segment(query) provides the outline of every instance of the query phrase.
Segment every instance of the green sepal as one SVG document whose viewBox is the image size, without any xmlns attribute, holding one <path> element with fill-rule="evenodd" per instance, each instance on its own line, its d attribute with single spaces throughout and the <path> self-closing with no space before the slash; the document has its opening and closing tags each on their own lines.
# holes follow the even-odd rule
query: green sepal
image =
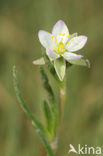
<svg viewBox="0 0 103 156">
<path fill-rule="evenodd" d="M 48 56 L 47 56 L 45 52 L 41 52 L 43 53 L 43 58 L 44 56 L 45 63 L 50 72 L 53 76 L 54 78 L 56 75 L 56 74 L 53 64 L 50 60 Z"/>
<path fill-rule="evenodd" d="M 45 62 L 46 65 L 48 69 L 53 77 L 57 82 L 59 85 L 60 86 L 62 86 L 62 81 L 60 81 L 59 77 L 57 75 L 54 67 L 53 62 L 51 62 L 49 58 L 44 51 L 42 47 L 42 52 Z"/>
<path fill-rule="evenodd" d="M 63 81 L 65 75 L 66 67 L 66 63 L 64 58 L 62 57 L 59 58 L 55 60 L 54 61 L 54 66 L 57 74 L 61 82 L 62 81 Z"/>
<path fill-rule="evenodd" d="M 43 57 L 42 57 L 38 59 L 33 61 L 33 64 L 36 65 L 44 65 L 45 63 L 45 61 Z"/>
<path fill-rule="evenodd" d="M 73 60 L 67 61 L 70 63 L 74 65 L 87 66 L 89 68 L 90 68 L 90 64 L 89 60 L 85 59 L 87 60 L 83 59 L 79 59 L 77 60 Z"/>
</svg>

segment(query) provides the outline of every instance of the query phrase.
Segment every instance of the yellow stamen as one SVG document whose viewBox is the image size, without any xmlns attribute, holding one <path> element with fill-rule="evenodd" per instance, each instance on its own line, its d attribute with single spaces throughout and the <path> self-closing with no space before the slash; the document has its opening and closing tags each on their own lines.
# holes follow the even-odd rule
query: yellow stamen
<svg viewBox="0 0 103 156">
<path fill-rule="evenodd" d="M 67 37 L 69 38 L 71 36 L 70 33 Z"/>
<path fill-rule="evenodd" d="M 62 36 L 65 36 L 65 33 L 63 33 Z"/>
<path fill-rule="evenodd" d="M 67 42 L 67 45 L 71 44 L 69 43 L 71 42 Z"/>
<path fill-rule="evenodd" d="M 52 40 L 54 37 L 54 35 L 52 35 L 51 38 Z"/>
<path fill-rule="evenodd" d="M 57 49 L 54 45 L 53 50 L 56 52 Z"/>
<path fill-rule="evenodd" d="M 63 40 L 63 38 L 61 38 L 61 43 Z"/>
<path fill-rule="evenodd" d="M 61 34 L 63 33 L 59 33 L 60 36 L 65 36 L 65 33 Z"/>
<path fill-rule="evenodd" d="M 61 55 L 64 54 L 65 50 L 64 44 L 61 42 L 57 45 L 57 47 L 54 46 L 53 49 L 56 53 L 57 54 Z"/>
<path fill-rule="evenodd" d="M 56 38 L 55 43 L 57 43 L 57 39 Z"/>
</svg>

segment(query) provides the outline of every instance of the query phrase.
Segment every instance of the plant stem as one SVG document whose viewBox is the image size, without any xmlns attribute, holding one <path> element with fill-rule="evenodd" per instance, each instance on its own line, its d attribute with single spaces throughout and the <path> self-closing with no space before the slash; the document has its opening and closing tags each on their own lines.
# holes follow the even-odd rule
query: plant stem
<svg viewBox="0 0 103 156">
<path fill-rule="evenodd" d="M 60 117 L 60 121 L 62 121 L 64 113 L 64 109 L 66 97 L 66 84 L 65 79 L 64 81 L 60 82 L 62 81 L 57 81 L 59 85 L 60 89 L 60 103 L 59 107 Z M 56 152 L 58 144 L 58 137 L 57 134 L 53 142 L 50 144 L 52 149 L 54 152 L 55 155 L 56 153 Z"/>
<path fill-rule="evenodd" d="M 66 91 L 65 82 L 64 80 L 62 87 L 60 85 L 60 114 L 61 120 L 63 117 L 64 113 L 64 109 L 66 98 Z"/>
</svg>

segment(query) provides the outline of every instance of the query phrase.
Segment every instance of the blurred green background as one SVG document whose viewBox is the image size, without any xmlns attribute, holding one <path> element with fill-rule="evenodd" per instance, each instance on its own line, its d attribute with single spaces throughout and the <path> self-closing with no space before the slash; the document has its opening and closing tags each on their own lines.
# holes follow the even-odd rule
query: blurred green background
<svg viewBox="0 0 103 156">
<path fill-rule="evenodd" d="M 67 101 L 65 107 L 65 111 L 64 120 L 60 132 L 60 136 L 57 154 L 57 156 L 68 156 L 69 144 L 73 144 L 76 148 L 78 144 L 92 146 L 99 146 L 103 148 L 103 68 L 102 70 L 103 64 L 103 0 L 17 0 L 0 0 L 0 156 L 46 156 L 40 139 L 31 125 L 31 123 L 21 109 L 16 98 L 13 86 L 12 69 L 13 65 L 16 65 L 19 72 L 19 76 L 23 93 L 24 96 L 30 107 L 42 122 L 44 122 L 41 106 L 42 100 L 46 95 L 44 90 L 42 87 L 42 83 L 38 67 L 32 64 L 33 60 L 41 56 L 41 46 L 38 39 L 38 31 L 41 29 L 50 31 L 55 23 L 60 19 L 64 20 L 69 27 L 70 33 L 77 32 L 80 34 L 88 36 L 88 42 L 83 50 L 80 51 L 84 56 L 90 60 L 91 64 L 91 68 L 89 69 L 82 67 L 72 66 L 67 72 Z M 49 73 L 50 82 L 52 85 L 58 101 L 59 95 L 58 85 L 57 87 L 54 80 Z"/>
</svg>

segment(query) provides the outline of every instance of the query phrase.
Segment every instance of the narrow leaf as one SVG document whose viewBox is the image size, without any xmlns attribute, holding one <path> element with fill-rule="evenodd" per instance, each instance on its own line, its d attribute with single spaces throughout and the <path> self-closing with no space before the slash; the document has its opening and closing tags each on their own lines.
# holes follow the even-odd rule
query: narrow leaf
<svg viewBox="0 0 103 156">
<path fill-rule="evenodd" d="M 31 111 L 25 101 L 22 95 L 22 92 L 21 91 L 19 82 L 17 73 L 16 68 L 14 65 L 13 70 L 13 79 L 15 91 L 18 99 L 20 103 L 22 108 L 29 118 L 30 119 L 31 119 L 34 124 L 36 129 L 39 129 L 49 140 L 51 137 L 49 133 L 42 124 Z"/>
<path fill-rule="evenodd" d="M 90 68 L 90 64 L 89 60 L 81 59 L 77 59 L 79 60 L 73 60 L 67 61 L 70 63 L 75 65 L 86 66 L 89 68 Z"/>
<path fill-rule="evenodd" d="M 54 156 L 53 150 L 52 149 L 48 141 L 45 136 L 47 136 L 47 138 L 51 138 L 50 137 L 48 132 L 40 122 L 30 110 L 25 101 L 22 95 L 20 88 L 20 86 L 17 73 L 16 68 L 14 65 L 13 70 L 13 76 L 14 86 L 16 93 L 18 99 L 21 104 L 21 106 L 27 115 L 32 121 L 32 123 L 34 127 L 40 136 L 47 150 L 48 154 L 48 156 Z"/>
<path fill-rule="evenodd" d="M 61 57 L 57 59 L 54 61 L 54 66 L 57 74 L 61 82 L 62 81 L 63 81 L 65 74 L 66 67 L 66 63 L 63 57 Z"/>
<path fill-rule="evenodd" d="M 45 101 L 43 101 L 43 109 L 45 117 L 47 128 L 50 133 L 52 129 L 53 124 L 52 126 L 52 116 L 50 108 L 47 102 Z"/>
<path fill-rule="evenodd" d="M 42 75 L 43 85 L 48 94 L 49 100 L 51 104 L 51 108 L 53 115 L 53 124 L 52 128 L 54 133 L 55 134 L 58 123 L 58 118 L 59 114 L 58 107 L 56 104 L 56 102 L 54 94 L 52 89 L 49 83 L 49 81 L 47 75 L 42 67 L 40 69 L 41 77 Z"/>
<path fill-rule="evenodd" d="M 45 146 L 48 153 L 48 156 L 54 156 L 54 153 L 48 141 L 44 135 L 41 130 L 37 129 L 37 132 L 40 136 Z M 33 121 L 32 124 L 35 129 L 35 125 Z"/>
<path fill-rule="evenodd" d="M 40 71 L 43 83 L 43 85 L 49 96 L 49 98 L 52 102 L 56 100 L 55 99 L 53 91 L 49 83 L 49 81 L 47 75 L 42 67 L 41 66 Z"/>
<path fill-rule="evenodd" d="M 38 59 L 33 61 L 33 64 L 36 65 L 44 65 L 45 63 L 44 58 L 42 57 Z"/>
</svg>

